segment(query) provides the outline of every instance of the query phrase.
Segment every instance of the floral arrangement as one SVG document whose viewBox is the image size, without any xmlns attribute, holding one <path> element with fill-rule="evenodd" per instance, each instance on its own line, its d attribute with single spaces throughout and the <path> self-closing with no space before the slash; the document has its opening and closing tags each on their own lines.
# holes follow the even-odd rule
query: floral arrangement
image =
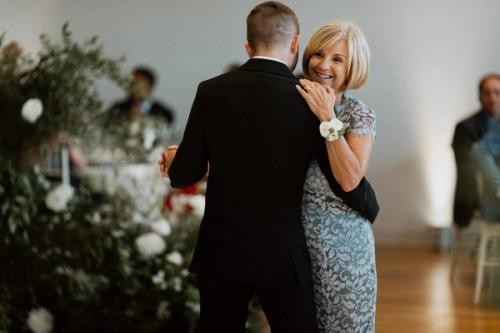
<svg viewBox="0 0 500 333">
<path fill-rule="evenodd" d="M 188 332 L 194 329 L 198 308 L 198 294 L 186 268 L 192 249 L 192 243 L 185 241 L 193 238 L 197 225 L 193 223 L 176 228 L 163 216 L 147 224 L 134 222 L 133 209 L 125 204 L 130 200 L 126 194 L 112 198 L 96 200 L 84 187 L 78 187 L 71 193 L 60 187 L 50 190 L 50 185 L 37 169 L 20 173 L 11 167 L 2 171 L 1 199 L 2 221 L 0 228 L 3 238 L 0 244 L 0 258 L 4 272 L 0 278 L 0 329 L 15 332 L 85 332 L 94 331 L 121 332 L 125 331 L 158 332 L 169 328 L 175 331 Z"/>
<path fill-rule="evenodd" d="M 101 133 L 116 130 L 108 127 L 103 131 L 103 105 L 98 95 L 95 81 L 105 77 L 125 89 L 126 81 L 120 66 L 122 59 L 110 59 L 105 56 L 97 38 L 93 37 L 82 44 L 73 41 L 67 25 L 62 28 L 62 44 L 54 43 L 42 35 L 42 47 L 37 57 L 24 53 L 16 43 L 3 44 L 4 36 L 0 37 L 0 147 L 0 260 L 3 268 L 0 277 L 0 332 L 68 333 L 93 332 L 195 332 L 199 313 L 199 301 L 195 283 L 186 270 L 195 244 L 196 233 L 204 208 L 205 181 L 183 192 L 171 190 L 154 166 L 136 164 L 123 167 L 117 175 L 113 191 L 95 192 L 82 178 L 80 184 L 51 183 L 38 165 L 43 143 L 62 137 L 76 138 L 86 145 L 102 140 Z M 144 118 L 125 127 L 126 135 L 143 150 L 124 155 L 138 161 L 143 161 L 147 155 L 158 156 L 154 143 L 164 129 Z M 248 331 L 258 331 L 257 310 L 253 306 Z"/>
<path fill-rule="evenodd" d="M 155 184 L 148 194 L 156 200 L 139 199 L 138 193 L 144 193 L 144 188 L 118 181 L 118 191 L 111 195 L 93 192 L 82 182 L 78 184 L 51 184 L 38 166 L 41 143 L 61 133 L 88 141 L 96 136 L 88 134 L 102 132 L 101 120 L 104 110 L 95 85 L 96 79 L 107 78 L 124 88 L 126 84 L 120 68 L 121 59 L 107 59 L 96 37 L 81 44 L 73 41 L 67 25 L 62 28 L 62 44 L 52 43 L 47 36 L 41 36 L 42 48 L 37 57 L 25 54 L 15 42 L 3 46 L 4 37 L 0 38 L 0 146 L 2 153 L 0 160 L 0 260 L 2 267 L 0 278 L 0 332 L 31 332 L 38 333 L 61 332 L 190 332 L 194 330 L 199 311 L 198 296 L 194 283 L 186 270 L 192 250 L 192 244 L 199 217 L 182 224 L 182 228 L 173 226 L 169 221 L 169 211 L 163 208 L 163 197 L 170 191 L 165 181 L 152 178 L 150 183 Z"/>
</svg>

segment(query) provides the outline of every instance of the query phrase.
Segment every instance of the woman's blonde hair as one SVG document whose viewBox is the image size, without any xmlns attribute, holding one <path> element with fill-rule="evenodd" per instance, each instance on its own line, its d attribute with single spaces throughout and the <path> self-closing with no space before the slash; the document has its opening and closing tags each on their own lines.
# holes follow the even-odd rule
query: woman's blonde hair
<svg viewBox="0 0 500 333">
<path fill-rule="evenodd" d="M 368 76 L 368 72 L 370 61 L 370 53 L 368 45 L 363 33 L 356 25 L 350 22 L 342 21 L 334 21 L 324 25 L 315 31 L 304 51 L 302 62 L 303 71 L 306 76 L 310 76 L 308 68 L 311 57 L 317 52 L 331 46 L 340 41 L 347 40 L 348 52 L 347 74 L 346 85 L 346 90 L 353 89 L 357 89 L 361 87 L 366 83 Z"/>
</svg>

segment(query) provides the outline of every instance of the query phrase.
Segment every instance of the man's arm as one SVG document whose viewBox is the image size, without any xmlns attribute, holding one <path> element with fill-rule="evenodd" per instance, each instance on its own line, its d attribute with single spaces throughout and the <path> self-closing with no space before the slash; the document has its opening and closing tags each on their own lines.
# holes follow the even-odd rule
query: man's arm
<svg viewBox="0 0 500 333">
<path fill-rule="evenodd" d="M 190 186 L 201 180 L 207 172 L 208 160 L 208 150 L 206 140 L 206 135 L 208 123 L 208 114 L 206 105 L 203 102 L 203 89 L 201 83 L 198 88 L 184 133 L 183 137 L 171 166 L 168 172 L 172 187 L 181 188 Z"/>
<path fill-rule="evenodd" d="M 347 192 L 343 190 L 336 180 L 332 173 L 332 170 L 330 166 L 324 140 L 320 140 L 316 154 L 317 161 L 333 192 L 343 200 L 348 206 L 373 223 L 378 215 L 379 207 L 375 193 L 369 182 L 368 182 L 364 176 L 357 187 L 351 191 Z"/>
<path fill-rule="evenodd" d="M 480 141 L 472 147 L 471 154 L 472 158 L 476 161 L 477 165 L 483 176 L 483 181 L 486 183 L 492 185 L 500 194 L 500 169 L 496 162 L 495 158 L 500 152 L 498 151 L 500 146 L 500 134 L 494 133 L 488 134 Z"/>
<path fill-rule="evenodd" d="M 471 157 L 471 151 L 473 143 L 473 138 L 468 123 L 459 123 L 455 130 L 452 145 L 455 157 L 457 173 L 457 180 L 453 210 L 453 219 L 460 226 L 468 224 L 472 218 L 474 212 L 478 207 L 478 192 L 476 179 L 477 167 Z"/>
</svg>

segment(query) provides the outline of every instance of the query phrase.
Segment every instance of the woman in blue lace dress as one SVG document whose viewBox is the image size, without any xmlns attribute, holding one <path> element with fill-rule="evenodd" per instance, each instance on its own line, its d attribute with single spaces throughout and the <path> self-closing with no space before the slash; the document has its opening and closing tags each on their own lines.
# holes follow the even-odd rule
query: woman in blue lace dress
<svg viewBox="0 0 500 333">
<path fill-rule="evenodd" d="M 303 198 L 303 224 L 311 258 L 319 332 L 375 332 L 376 278 L 374 239 L 370 222 L 348 206 L 332 192 L 326 179 L 316 162 L 312 160 L 307 174 Z M 321 122 L 333 175 L 344 191 L 350 191 L 357 186 L 366 172 L 375 136 L 375 112 L 345 91 L 361 87 L 366 82 L 369 63 L 369 50 L 365 39 L 359 28 L 348 22 L 336 21 L 321 27 L 315 32 L 304 51 L 303 68 L 305 74 L 311 81 L 303 79 L 297 88 Z"/>
</svg>

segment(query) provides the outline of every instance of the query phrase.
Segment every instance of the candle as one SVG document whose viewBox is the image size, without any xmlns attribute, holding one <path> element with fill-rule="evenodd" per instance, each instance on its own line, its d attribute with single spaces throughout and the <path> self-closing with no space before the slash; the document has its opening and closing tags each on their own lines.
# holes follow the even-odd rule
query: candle
<svg viewBox="0 0 500 333">
<path fill-rule="evenodd" d="M 62 181 L 63 185 L 70 185 L 70 176 L 69 171 L 70 173 L 69 156 L 69 151 L 67 147 L 62 147 L 61 151 L 62 167 Z"/>
</svg>

